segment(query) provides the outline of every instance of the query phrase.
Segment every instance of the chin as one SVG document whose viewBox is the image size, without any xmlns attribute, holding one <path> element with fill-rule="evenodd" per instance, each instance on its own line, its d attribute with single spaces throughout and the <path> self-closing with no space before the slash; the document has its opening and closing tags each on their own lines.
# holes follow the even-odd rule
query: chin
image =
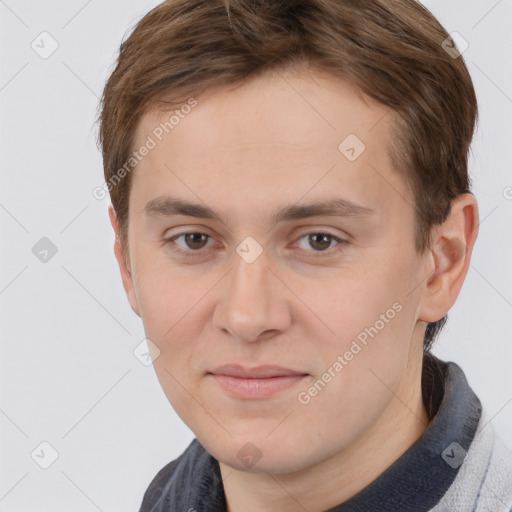
<svg viewBox="0 0 512 512">
<path fill-rule="evenodd" d="M 254 465 L 243 463 L 235 456 L 234 458 L 231 453 L 226 457 L 221 459 L 217 459 L 232 468 L 238 471 L 242 471 L 248 473 L 260 474 L 269 473 L 274 475 L 283 474 L 288 474 L 303 470 L 309 466 L 308 462 L 302 454 L 299 459 L 297 454 L 277 453 L 273 453 L 270 458 L 263 455 Z"/>
<path fill-rule="evenodd" d="M 235 470 L 253 473 L 285 474 L 300 471 L 317 462 L 312 454 L 307 453 L 304 448 L 315 451 L 315 447 L 309 442 L 293 441 L 290 436 L 286 436 L 288 446 L 284 444 L 284 437 L 277 437 L 272 440 L 264 438 L 266 434 L 257 439 L 252 436 L 237 437 L 226 442 L 223 447 L 213 441 L 215 447 L 201 443 L 215 458 Z"/>
</svg>

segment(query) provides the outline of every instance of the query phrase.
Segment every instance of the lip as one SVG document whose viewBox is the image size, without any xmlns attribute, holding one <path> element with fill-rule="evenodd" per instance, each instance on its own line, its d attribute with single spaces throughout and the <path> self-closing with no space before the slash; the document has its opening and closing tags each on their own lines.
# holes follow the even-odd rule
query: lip
<svg viewBox="0 0 512 512">
<path fill-rule="evenodd" d="M 251 368 L 236 364 L 226 364 L 216 368 L 209 373 L 216 375 L 223 375 L 240 378 L 249 379 L 260 379 L 277 377 L 288 376 L 306 375 L 306 373 L 275 365 L 264 365 Z"/>
<path fill-rule="evenodd" d="M 217 367 L 210 373 L 225 391 L 234 396 L 240 398 L 252 398 L 254 399 L 270 397 L 297 384 L 309 374 L 302 372 L 274 365 L 268 365 L 250 368 L 241 366 L 236 364 L 230 364 Z"/>
</svg>

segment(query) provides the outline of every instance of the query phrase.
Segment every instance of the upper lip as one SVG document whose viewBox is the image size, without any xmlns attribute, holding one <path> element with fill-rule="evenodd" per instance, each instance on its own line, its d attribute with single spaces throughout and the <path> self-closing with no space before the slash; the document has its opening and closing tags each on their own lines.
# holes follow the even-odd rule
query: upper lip
<svg viewBox="0 0 512 512">
<path fill-rule="evenodd" d="M 241 378 L 266 378 L 282 376 L 305 375 L 307 373 L 273 365 L 265 365 L 251 368 L 242 366 L 237 364 L 227 364 L 218 367 L 211 371 L 210 373 L 218 375 L 224 375 Z"/>
</svg>

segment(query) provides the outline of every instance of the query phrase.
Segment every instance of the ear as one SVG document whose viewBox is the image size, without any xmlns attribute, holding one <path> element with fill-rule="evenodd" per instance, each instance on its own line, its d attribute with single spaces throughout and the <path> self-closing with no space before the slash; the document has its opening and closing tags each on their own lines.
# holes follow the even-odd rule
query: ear
<svg viewBox="0 0 512 512">
<path fill-rule="evenodd" d="M 459 196 L 452 201 L 450 214 L 443 224 L 434 228 L 432 235 L 432 247 L 427 250 L 428 261 L 431 274 L 425 286 L 418 319 L 427 322 L 434 322 L 440 320 L 455 303 L 469 268 L 472 251 L 478 232 L 479 220 L 477 199 L 471 194 L 467 193 Z"/>
<path fill-rule="evenodd" d="M 111 204 L 108 209 L 110 220 L 116 236 L 114 244 L 114 254 L 119 265 L 123 286 L 127 296 L 130 305 L 133 311 L 140 317 L 140 311 L 138 302 L 133 283 L 133 279 L 127 256 L 124 254 L 119 237 L 119 225 L 115 211 Z"/>
</svg>

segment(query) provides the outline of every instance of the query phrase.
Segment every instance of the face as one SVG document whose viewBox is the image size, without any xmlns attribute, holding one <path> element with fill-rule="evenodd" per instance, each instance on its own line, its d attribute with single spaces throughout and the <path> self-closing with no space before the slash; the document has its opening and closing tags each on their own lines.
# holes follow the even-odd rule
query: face
<svg viewBox="0 0 512 512">
<path fill-rule="evenodd" d="M 414 213 L 412 193 L 392 165 L 389 155 L 391 114 L 387 108 L 364 98 L 345 81 L 319 72 L 290 72 L 264 76 L 231 90 L 221 89 L 204 93 L 160 142 L 154 131 L 173 114 L 146 113 L 139 124 L 134 147 L 141 147 L 150 137 L 157 143 L 133 170 L 128 229 L 130 277 L 125 285 L 133 308 L 142 318 L 147 338 L 153 343 L 154 368 L 172 406 L 201 442 L 217 459 L 235 468 L 252 471 L 285 472 L 304 469 L 350 447 L 385 417 L 397 417 L 393 395 L 406 396 L 418 371 L 422 348 L 421 285 L 427 274 L 425 260 L 414 249 Z"/>
</svg>

